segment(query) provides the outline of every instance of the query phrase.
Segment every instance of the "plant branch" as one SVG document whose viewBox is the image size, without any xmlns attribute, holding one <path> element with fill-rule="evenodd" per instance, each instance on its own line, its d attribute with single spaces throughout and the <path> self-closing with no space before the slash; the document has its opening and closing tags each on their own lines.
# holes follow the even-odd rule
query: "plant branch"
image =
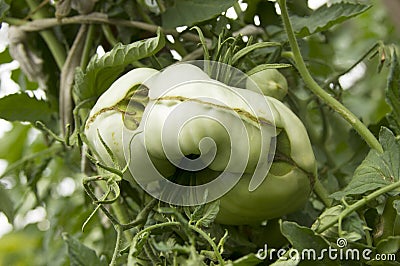
<svg viewBox="0 0 400 266">
<path fill-rule="evenodd" d="M 109 265 L 112 266 L 116 265 L 116 261 L 118 257 L 118 255 L 121 249 L 121 246 L 123 242 L 122 237 L 123 233 L 123 229 L 118 225 L 114 226 L 116 227 L 117 236 L 114 251 L 112 257 L 112 259 Z"/>
<path fill-rule="evenodd" d="M 48 46 L 60 70 L 61 70 L 65 62 L 66 58 L 66 53 L 64 48 L 57 39 L 53 32 L 50 30 L 45 30 L 40 32 L 40 34 Z M 35 0 L 26 0 L 26 2 L 31 10 L 36 12 L 32 13 L 32 17 L 35 19 L 34 21 L 45 19 L 46 15 L 43 9 L 38 9 L 38 6 Z"/>
<path fill-rule="evenodd" d="M 20 25 L 20 29 L 24 31 L 30 32 L 35 31 L 41 31 L 52 27 L 73 24 L 107 24 L 119 26 L 138 28 L 144 30 L 154 33 L 156 33 L 159 26 L 151 24 L 138 21 L 118 19 L 110 19 L 103 13 L 94 12 L 89 14 L 62 18 L 61 20 L 54 18 L 45 18 L 39 19 L 29 22 L 24 23 L 23 21 L 19 21 L 15 19 L 10 18 L 6 20 L 13 24 Z M 190 33 L 185 33 L 181 34 L 177 31 L 173 29 L 171 30 L 164 29 L 163 33 L 173 35 L 174 37 L 179 36 L 186 40 L 197 42 L 201 40 L 196 34 Z"/>
<path fill-rule="evenodd" d="M 60 84 L 60 104 L 59 108 L 60 116 L 61 130 L 65 136 L 65 130 L 67 125 L 73 125 L 73 110 L 72 89 L 74 78 L 75 70 L 80 64 L 86 38 L 87 31 L 88 25 L 82 25 L 79 30 L 76 36 L 73 44 L 69 52 L 66 60 L 63 66 L 61 71 Z"/>
<path fill-rule="evenodd" d="M 324 204 L 326 207 L 330 207 L 332 204 L 332 200 L 333 199 L 329 198 L 329 194 L 328 192 L 322 184 L 320 180 L 317 177 L 314 186 L 314 191 L 315 193 L 320 199 Z"/>
<path fill-rule="evenodd" d="M 199 228 L 190 224 L 189 223 L 189 228 L 194 231 L 201 235 L 211 246 L 213 249 L 216 257 L 219 263 L 219 265 L 225 265 L 224 261 L 220 253 L 219 253 L 217 245 L 215 243 L 208 234 Z"/>
<path fill-rule="evenodd" d="M 356 61 L 348 68 L 340 72 L 334 76 L 330 78 L 325 82 L 325 86 L 323 87 L 328 87 L 332 82 L 336 82 L 341 76 L 349 72 L 364 60 L 369 55 L 377 50 L 382 44 L 379 42 L 375 44 L 362 56 Z"/>
<path fill-rule="evenodd" d="M 85 70 L 90 58 L 90 53 L 93 47 L 93 43 L 95 26 L 92 24 L 90 25 L 89 26 L 88 31 L 86 37 L 85 44 L 82 53 L 82 55 L 81 59 L 80 66 L 83 70 Z"/>
<path fill-rule="evenodd" d="M 370 147 L 382 153 L 383 151 L 382 147 L 379 142 L 375 137 L 368 129 L 354 114 L 328 93 L 320 87 L 317 83 L 312 77 L 307 68 L 301 55 L 299 47 L 290 21 L 286 4 L 286 0 L 278 0 L 284 25 L 293 54 L 294 60 L 297 68 L 302 78 L 309 89 L 316 95 L 322 99 L 325 103 L 342 116 L 345 120 L 349 122 L 352 126 L 360 135 L 366 142 Z"/>
<path fill-rule="evenodd" d="M 344 211 L 342 212 L 323 227 L 317 228 L 316 232 L 318 233 L 322 233 L 323 232 L 352 213 L 368 203 L 370 201 L 378 197 L 379 196 L 391 191 L 396 190 L 394 189 L 400 188 L 400 181 L 396 182 L 381 188 L 364 197 L 353 204 L 350 205 L 346 207 Z"/>
</svg>

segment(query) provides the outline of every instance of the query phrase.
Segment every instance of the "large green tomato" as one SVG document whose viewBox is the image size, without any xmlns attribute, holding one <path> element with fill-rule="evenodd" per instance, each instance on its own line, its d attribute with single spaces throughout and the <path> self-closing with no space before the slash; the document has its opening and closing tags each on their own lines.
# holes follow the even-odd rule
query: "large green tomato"
<svg viewBox="0 0 400 266">
<path fill-rule="evenodd" d="M 171 178 L 178 172 L 189 172 L 198 179 L 198 183 L 212 180 L 225 172 L 240 174 L 240 180 L 225 194 L 220 197 L 220 210 L 216 219 L 219 223 L 236 225 L 257 223 L 293 212 L 304 206 L 311 192 L 316 174 L 316 164 L 312 148 L 306 131 L 301 121 L 291 110 L 278 100 L 247 89 L 229 87 L 212 79 L 199 68 L 188 64 L 176 64 L 161 72 L 150 69 L 135 69 L 116 81 L 105 94 L 100 97 L 87 120 L 85 132 L 94 152 L 104 163 L 111 163 L 110 157 L 99 139 L 100 135 L 122 165 L 127 163 L 123 148 L 129 146 L 127 140 L 135 145 L 141 145 L 151 159 L 151 163 L 166 178 Z M 274 149 L 273 142 L 276 141 L 276 152 L 269 172 L 265 172 L 261 184 L 251 184 L 260 165 L 265 165 Z M 182 161 L 201 158 L 199 169 L 186 169 Z M 135 149 L 131 149 L 137 166 L 145 165 L 145 157 Z M 135 90 L 144 90 L 138 84 L 144 84 L 149 93 L 148 98 L 135 95 L 133 101 L 129 101 Z M 152 179 L 153 175 L 146 177 L 146 172 L 141 172 L 142 178 Z M 212 161 L 202 155 L 212 155 Z M 130 138 L 139 132 L 141 137 Z M 137 180 L 135 174 L 129 181 Z M 206 138 L 213 141 L 203 142 Z"/>
</svg>

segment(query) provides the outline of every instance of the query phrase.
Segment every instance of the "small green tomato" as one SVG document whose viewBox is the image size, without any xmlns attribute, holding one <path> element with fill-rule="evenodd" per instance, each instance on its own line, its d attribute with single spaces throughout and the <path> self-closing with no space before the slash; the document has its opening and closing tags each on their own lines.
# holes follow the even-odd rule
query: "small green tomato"
<svg viewBox="0 0 400 266">
<path fill-rule="evenodd" d="M 256 72 L 248 77 L 246 84 L 246 88 L 253 91 L 259 92 L 260 89 L 264 95 L 273 97 L 281 101 L 286 95 L 288 91 L 288 85 L 286 79 L 278 70 L 274 69 L 265 69 L 260 71 Z"/>
</svg>

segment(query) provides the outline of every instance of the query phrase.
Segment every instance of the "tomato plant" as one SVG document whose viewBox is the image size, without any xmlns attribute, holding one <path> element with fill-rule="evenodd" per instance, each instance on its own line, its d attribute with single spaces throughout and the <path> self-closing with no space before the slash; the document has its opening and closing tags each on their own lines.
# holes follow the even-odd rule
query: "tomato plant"
<svg viewBox="0 0 400 266">
<path fill-rule="evenodd" d="M 321 263 L 328 265 L 398 265 L 400 257 L 400 174 L 400 71 L 398 46 L 400 27 L 396 19 L 400 6 L 394 1 L 325 1 L 320 7 L 313 7 L 315 1 L 159 0 L 99 0 L 77 1 L 0 0 L 0 75 L 0 265 L 308 265 Z"/>
</svg>

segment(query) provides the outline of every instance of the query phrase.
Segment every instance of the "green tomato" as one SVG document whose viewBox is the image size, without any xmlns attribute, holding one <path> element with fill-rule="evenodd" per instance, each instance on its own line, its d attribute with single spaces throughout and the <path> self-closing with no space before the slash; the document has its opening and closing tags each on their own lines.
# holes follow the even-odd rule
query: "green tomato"
<svg viewBox="0 0 400 266">
<path fill-rule="evenodd" d="M 316 174 L 316 164 L 312 148 L 305 128 L 300 120 L 291 110 L 278 100 L 247 89 L 232 88 L 214 80 L 197 67 L 187 64 L 178 64 L 168 68 L 162 72 L 146 68 L 133 70 L 120 78 L 101 96 L 92 110 L 86 123 L 85 133 L 91 147 L 101 160 L 107 164 L 114 165 L 100 138 L 99 134 L 115 156 L 119 165 L 122 166 L 126 164 L 123 148 L 128 144 L 123 142 L 123 134 L 128 141 L 139 131 L 141 136 L 133 138 L 131 147 L 144 147 L 154 166 L 165 178 L 171 178 L 182 161 L 192 156 L 199 156 L 203 164 L 199 169 L 191 170 L 199 183 L 206 183 L 224 172 L 240 174 L 241 178 L 233 188 L 220 198 L 220 210 L 216 219 L 219 223 L 236 225 L 259 223 L 264 220 L 280 217 L 301 208 L 308 199 Z M 252 187 L 253 176 L 266 161 L 273 149 L 270 142 L 276 138 L 276 154 L 269 173 L 264 174 L 262 183 Z M 145 156 L 138 154 L 138 149 L 131 149 L 138 166 L 145 165 Z M 149 90 L 147 95 L 133 93 L 144 89 L 138 85 L 142 85 Z M 201 156 L 211 154 L 211 159 Z M 149 180 L 157 181 L 150 175 Z M 134 95 L 133 101 L 129 100 Z"/>
<path fill-rule="evenodd" d="M 288 85 L 286 79 L 278 70 L 274 69 L 263 69 L 265 70 L 258 71 L 253 74 L 249 76 L 246 82 L 246 88 L 253 91 L 259 92 L 260 90 L 264 95 L 273 97 L 281 101 L 286 95 L 288 91 Z"/>
</svg>

